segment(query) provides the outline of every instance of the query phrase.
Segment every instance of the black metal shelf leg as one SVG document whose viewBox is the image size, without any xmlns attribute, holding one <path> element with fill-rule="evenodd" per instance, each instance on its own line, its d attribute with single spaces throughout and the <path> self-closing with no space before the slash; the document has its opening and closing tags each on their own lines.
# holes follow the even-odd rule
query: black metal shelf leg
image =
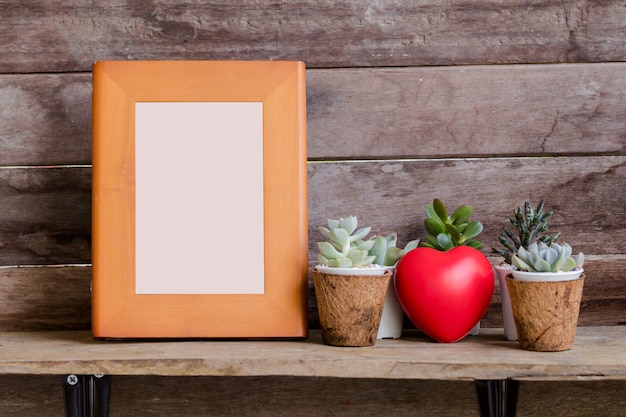
<svg viewBox="0 0 626 417">
<path fill-rule="evenodd" d="M 108 407 L 110 391 L 110 385 L 111 377 L 106 375 L 76 375 L 72 374 L 63 376 L 63 382 L 65 405 L 66 417 L 108 417 Z"/>
<path fill-rule="evenodd" d="M 107 375 L 95 375 L 91 378 L 92 382 L 92 417 L 108 417 L 109 398 L 110 394 L 111 376 Z"/>
<path fill-rule="evenodd" d="M 519 387 L 519 381 L 504 379 L 502 380 L 476 380 L 475 383 L 481 417 L 515 417 Z"/>
</svg>

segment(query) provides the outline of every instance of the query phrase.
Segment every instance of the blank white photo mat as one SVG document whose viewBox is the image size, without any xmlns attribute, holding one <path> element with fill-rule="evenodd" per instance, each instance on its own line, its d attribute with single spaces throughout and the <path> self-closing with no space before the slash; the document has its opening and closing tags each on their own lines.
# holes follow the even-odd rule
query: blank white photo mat
<svg viewBox="0 0 626 417">
<path fill-rule="evenodd" d="M 263 102 L 136 102 L 135 107 L 135 162 L 136 166 L 135 229 L 136 294 L 264 294 L 263 137 Z"/>
</svg>

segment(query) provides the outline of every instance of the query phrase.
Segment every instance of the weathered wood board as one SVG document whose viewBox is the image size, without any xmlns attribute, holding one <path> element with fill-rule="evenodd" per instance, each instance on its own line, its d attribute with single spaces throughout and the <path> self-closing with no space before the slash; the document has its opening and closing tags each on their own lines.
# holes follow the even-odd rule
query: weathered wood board
<svg viewBox="0 0 626 417">
<path fill-rule="evenodd" d="M 474 218 L 482 221 L 485 226 L 482 238 L 487 247 L 497 244 L 497 236 L 508 221 L 514 208 L 529 199 L 537 202 L 544 197 L 548 199 L 547 206 L 557 211 L 551 220 L 552 228 L 563 232 L 566 239 L 578 250 L 591 255 L 598 254 L 604 255 L 625 253 L 625 242 L 619 239 L 606 239 L 603 233 L 623 233 L 626 226 L 626 193 L 622 192 L 626 172 L 626 156 L 583 156 L 550 158 L 493 158 L 326 162 L 309 164 L 309 220 L 311 253 L 315 251 L 315 242 L 322 238 L 316 228 L 325 224 L 327 219 L 357 214 L 362 224 L 372 225 L 374 233 L 382 234 L 398 231 L 401 243 L 424 235 L 423 222 L 426 205 L 438 196 L 452 208 L 466 203 L 475 207 Z M 22 168 L 0 169 L 0 187 L 5 208 L 0 231 L 3 243 L 1 258 L 4 265 L 27 264 L 81 263 L 90 262 L 89 238 L 90 234 L 90 168 Z"/>
<path fill-rule="evenodd" d="M 626 63 L 604 64 L 450 67 L 383 69 L 307 70 L 307 89 L 308 157 L 313 160 L 337 159 L 473 157 L 478 156 L 624 154 L 626 147 Z M 0 75 L 0 144 L 4 152 L 0 152 L 0 165 L 90 164 L 91 158 L 91 74 L 60 74 L 56 75 Z"/>
<path fill-rule="evenodd" d="M 84 329 L 91 329 L 91 266 L 34 266 L 32 267 L 0 267 L 0 329 L 7 331 L 40 331 Z"/>
<path fill-rule="evenodd" d="M 60 3 L 41 0 L 24 3 L 17 0 L 2 3 L 2 29 L 0 33 L 0 73 L 89 71 L 92 61 L 107 59 L 275 59 L 304 60 L 312 67 L 397 66 L 437 65 L 622 61 L 626 59 L 626 10 L 620 0 L 558 2 L 533 0 L 510 0 L 505 3 L 495 0 L 457 0 L 445 2 L 434 0 L 399 0 L 381 3 L 358 0 L 340 3 L 330 0 L 299 0 L 294 2 L 258 1 L 246 0 L 235 2 L 213 1 L 180 4 L 177 0 L 123 3 L 109 0 L 96 3 L 74 0 Z"/>
<path fill-rule="evenodd" d="M 596 154 L 625 153 L 626 144 L 626 63 L 611 64 L 549 65 L 527 65 L 370 69 L 312 70 L 308 72 L 308 101 L 309 157 L 313 159 L 370 158 L 428 158 L 486 156 Z"/>
<path fill-rule="evenodd" d="M 362 380 L 335 378 L 237 377 L 191 377 L 115 376 L 111 388 L 110 417 L 152 417 L 157 416 L 186 417 L 193 415 L 212 417 L 237 417 L 251 415 L 262 417 L 286 416 L 309 417 L 329 416 L 360 417 L 383 413 L 397 417 L 453 417 L 478 415 L 474 385 L 471 381 L 397 380 Z M 626 404 L 626 381 L 590 382 L 527 382 L 521 381 L 517 417 L 586 417 L 598 415 L 605 417 L 622 417 Z M 60 388 L 60 378 L 56 376 L 0 375 L 0 414 L 7 416 L 62 416 L 64 411 Z"/>
<path fill-rule="evenodd" d="M 316 227 L 326 225 L 326 219 L 357 214 L 362 225 L 371 225 L 373 233 L 382 234 L 398 231 L 400 243 L 423 236 L 423 221 L 426 216 L 426 207 L 435 197 L 439 197 L 451 208 L 465 203 L 474 207 L 473 219 L 481 220 L 485 227 L 481 239 L 486 247 L 498 244 L 497 237 L 504 226 L 510 227 L 508 220 L 514 208 L 528 200 L 538 203 L 541 198 L 547 198 L 546 208 L 554 208 L 555 214 L 550 218 L 551 230 L 563 232 L 563 240 L 571 243 L 574 249 L 589 254 L 622 254 L 626 252 L 625 243 L 620 239 L 606 239 L 605 233 L 626 233 L 626 194 L 623 187 L 626 176 L 626 156 L 583 156 L 550 158 L 480 158 L 464 159 L 325 162 L 309 164 L 309 211 L 310 241 L 316 241 L 322 238 Z"/>
<path fill-rule="evenodd" d="M 500 379 L 569 381 L 576 380 L 626 380 L 626 326 L 604 326 L 599 327 L 578 327 L 572 349 L 549 355 L 520 349 L 518 342 L 505 340 L 501 329 L 484 329 L 478 336 L 469 336 L 456 343 L 438 343 L 419 332 L 404 334 L 402 338 L 390 340 L 378 340 L 374 346 L 359 348 L 340 348 L 323 345 L 320 330 L 312 331 L 306 340 L 183 340 L 129 341 L 93 340 L 90 332 L 0 332 L 4 344 L 0 353 L 0 374 L 85 374 L 187 376 L 288 376 L 309 377 L 456 380 L 496 380 Z"/>
<path fill-rule="evenodd" d="M 0 75 L 0 161 L 0 166 L 91 164 L 91 74 L 40 74 L 26 76 L 20 75 Z"/>
<path fill-rule="evenodd" d="M 2 201 L 2 215 L 0 219 L 0 265 L 61 264 L 91 262 L 91 167 L 81 167 L 61 166 L 52 168 L 40 167 L 26 167 L 0 168 L 0 197 Z"/>
</svg>

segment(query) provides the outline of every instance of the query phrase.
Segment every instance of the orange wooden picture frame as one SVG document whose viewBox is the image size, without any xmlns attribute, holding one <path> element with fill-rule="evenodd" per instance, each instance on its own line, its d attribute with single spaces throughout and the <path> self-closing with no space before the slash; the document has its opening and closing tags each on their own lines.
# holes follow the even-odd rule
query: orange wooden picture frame
<svg viewBox="0 0 626 417">
<path fill-rule="evenodd" d="M 306 114 L 305 66 L 303 62 L 287 61 L 101 61 L 93 65 L 93 182 L 92 205 L 92 333 L 95 338 L 298 338 L 308 337 L 307 296 L 308 243 L 307 230 Z M 220 264 L 220 256 L 207 251 L 199 269 L 196 255 L 195 269 L 187 270 L 185 232 L 193 233 L 192 207 L 181 206 L 161 222 L 186 222 L 182 240 L 173 242 L 165 237 L 157 245 L 182 249 L 171 257 L 180 268 L 171 278 L 174 283 L 181 277 L 193 276 L 197 280 L 228 280 L 241 274 L 247 260 L 262 251 L 261 291 L 216 293 L 154 293 L 137 291 L 137 193 L 137 159 L 143 156 L 136 142 L 138 103 L 173 103 L 177 106 L 186 103 L 260 103 L 262 139 L 260 157 L 262 194 L 260 220 L 261 248 L 249 246 L 244 230 L 237 229 L 237 209 L 246 206 L 246 196 L 234 190 L 235 199 L 219 204 L 232 204 L 233 218 L 219 219 L 239 240 L 239 246 L 226 248 L 240 259 L 215 273 L 213 266 Z M 246 164 L 235 155 L 230 159 L 219 156 L 228 163 L 218 174 L 227 185 L 231 175 L 254 177 L 255 173 L 246 174 Z M 186 192 L 211 198 L 201 169 L 199 174 L 183 180 Z M 195 156 L 196 149 L 179 148 L 179 135 L 185 135 L 184 125 L 171 138 L 172 157 Z M 221 238 L 217 233 L 195 238 L 194 253 L 203 253 L 205 244 Z M 224 140 L 209 130 L 200 142 Z M 153 207 L 172 202 L 165 194 Z M 154 254 L 154 263 L 157 270 L 163 254 Z M 142 204 L 142 214 L 153 206 Z M 164 172 L 173 168 L 163 165 Z M 238 121 L 238 114 L 233 114 L 233 120 Z"/>
</svg>

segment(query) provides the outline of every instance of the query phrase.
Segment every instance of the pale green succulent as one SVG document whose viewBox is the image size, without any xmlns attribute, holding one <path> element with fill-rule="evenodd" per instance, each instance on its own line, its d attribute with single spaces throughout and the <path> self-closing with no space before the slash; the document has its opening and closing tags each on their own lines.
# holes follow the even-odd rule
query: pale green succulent
<svg viewBox="0 0 626 417">
<path fill-rule="evenodd" d="M 332 267 L 345 267 L 366 266 L 372 264 L 377 257 L 373 255 L 369 255 L 369 251 L 374 246 L 375 242 L 371 240 L 367 241 L 363 240 L 370 232 L 371 228 L 369 227 L 362 228 L 357 230 L 358 223 L 356 215 L 336 220 L 328 220 L 328 227 L 320 227 L 319 231 L 330 241 L 326 242 L 318 242 L 318 247 L 320 252 L 317 257 L 319 264 L 326 265 Z"/>
<path fill-rule="evenodd" d="M 396 246 L 397 242 L 397 235 L 395 232 L 384 237 L 380 236 L 376 236 L 370 239 L 375 242 L 373 247 L 369 250 L 369 254 L 376 256 L 376 257 L 373 263 L 386 266 L 392 266 L 396 264 L 401 257 L 409 251 L 416 248 L 419 244 L 419 240 L 413 240 L 407 243 L 407 245 L 402 249 Z"/>
<path fill-rule="evenodd" d="M 483 225 L 477 221 L 469 221 L 473 211 L 473 207 L 465 205 L 459 206 L 450 217 L 446 208 L 441 199 L 435 199 L 432 204 L 427 205 L 427 217 L 424 222 L 426 233 L 425 240 L 421 242 L 420 246 L 432 248 L 442 251 L 446 251 L 455 247 L 464 245 L 479 249 L 483 248 L 481 243 L 474 239 L 483 232 Z"/>
<path fill-rule="evenodd" d="M 584 256 L 582 252 L 572 258 L 572 249 L 569 245 L 565 243 L 561 245 L 556 243 L 547 244 L 543 242 L 535 242 L 530 244 L 527 251 L 523 246 L 518 249 L 517 253 L 512 256 L 512 265 L 522 271 L 537 272 L 567 272 L 582 266 L 584 261 Z"/>
<path fill-rule="evenodd" d="M 319 264 L 334 267 L 348 268 L 353 267 L 362 267 L 374 264 L 392 266 L 408 251 L 417 247 L 418 241 L 411 241 L 402 249 L 396 247 L 397 235 L 393 233 L 385 237 L 375 236 L 367 240 L 364 240 L 371 231 L 371 227 L 357 229 L 358 225 L 357 217 L 353 215 L 339 220 L 328 220 L 328 227 L 320 227 L 319 231 L 329 240 L 325 242 L 317 242 L 320 253 L 316 256 Z"/>
</svg>

